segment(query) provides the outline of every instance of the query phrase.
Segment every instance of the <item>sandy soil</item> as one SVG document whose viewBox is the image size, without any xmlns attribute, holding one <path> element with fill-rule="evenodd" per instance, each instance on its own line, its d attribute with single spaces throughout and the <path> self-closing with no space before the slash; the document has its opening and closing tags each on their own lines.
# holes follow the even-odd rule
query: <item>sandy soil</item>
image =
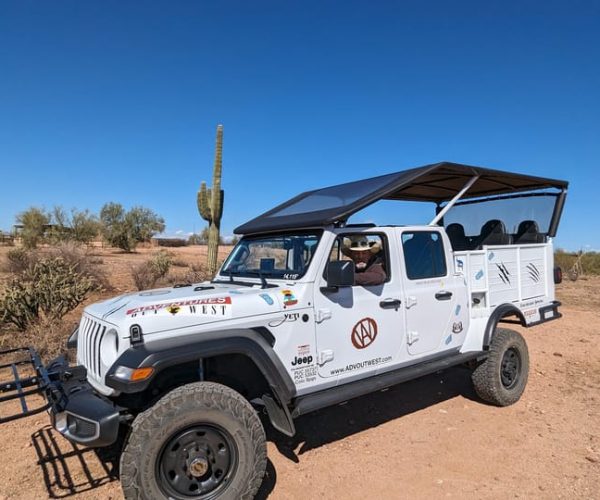
<svg viewBox="0 0 600 500">
<path fill-rule="evenodd" d="M 456 368 L 303 417 L 296 422 L 298 435 L 292 440 L 269 431 L 269 465 L 259 498 L 279 499 L 302 498 L 344 499 L 447 498 L 600 498 L 600 328 L 600 277 L 559 285 L 558 296 L 563 302 L 563 319 L 523 331 L 530 349 L 531 369 L 526 393 L 516 405 L 506 408 L 491 407 L 479 401 L 472 388 L 468 370 Z M 42 414 L 0 426 L 0 499 L 79 498 L 121 499 L 116 450 L 97 452 L 72 445 L 49 427 L 47 416 Z M 127 275 L 131 257 L 103 252 L 104 265 L 109 266 L 121 289 L 131 287 Z M 182 249 L 183 259 L 197 259 L 197 249 Z M 143 259 L 147 250 L 132 258 Z"/>
</svg>

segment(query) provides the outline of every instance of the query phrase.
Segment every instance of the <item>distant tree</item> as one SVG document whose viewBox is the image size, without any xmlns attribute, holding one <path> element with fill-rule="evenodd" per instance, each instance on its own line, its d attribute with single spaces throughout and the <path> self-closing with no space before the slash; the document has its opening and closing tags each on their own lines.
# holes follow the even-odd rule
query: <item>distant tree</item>
<svg viewBox="0 0 600 500">
<path fill-rule="evenodd" d="M 43 209 L 35 207 L 30 207 L 30 208 L 20 213 L 16 217 L 17 223 L 22 225 L 21 236 L 23 244 L 26 248 L 34 248 L 43 240 L 46 227 L 50 222 L 51 218 L 50 214 Z"/>
<path fill-rule="evenodd" d="M 164 219 L 149 209 L 141 206 L 136 206 L 126 213 L 125 218 L 126 225 L 132 233 L 132 236 L 135 242 L 149 242 L 155 234 L 163 232 L 165 228 Z"/>
<path fill-rule="evenodd" d="M 208 242 L 210 231 L 209 225 L 202 230 L 200 234 L 200 238 L 201 244 L 206 245 Z"/>
<path fill-rule="evenodd" d="M 201 235 L 195 233 L 191 235 L 190 235 L 188 239 L 188 245 L 198 245 L 203 244 L 203 242 L 201 236 Z"/>
<path fill-rule="evenodd" d="M 73 240 L 81 243 L 88 244 L 95 238 L 97 237 L 100 232 L 101 226 L 97 216 L 91 213 L 87 210 L 79 211 L 73 208 L 71 216 L 71 231 Z"/>
<path fill-rule="evenodd" d="M 97 217 L 86 210 L 80 211 L 74 208 L 69 215 L 61 206 L 55 206 L 52 211 L 51 216 L 52 226 L 47 234 L 48 238 L 54 243 L 59 243 L 71 241 L 87 244 L 93 240 L 100 232 L 100 224 Z"/>
<path fill-rule="evenodd" d="M 50 218 L 51 227 L 45 234 L 46 238 L 52 243 L 56 244 L 57 243 L 69 241 L 71 238 L 70 218 L 66 211 L 60 206 L 55 206 L 49 214 Z"/>
<path fill-rule="evenodd" d="M 193 245 L 206 245 L 208 244 L 210 229 L 207 225 L 198 235 L 198 233 L 191 235 L 188 240 L 188 244 Z M 219 236 L 219 244 L 224 244 L 223 236 Z"/>
<path fill-rule="evenodd" d="M 102 232 L 104 237 L 110 245 L 117 247 L 129 252 L 135 249 L 136 245 L 141 242 L 150 241 L 153 235 L 163 231 L 165 227 L 164 219 L 156 214 L 152 210 L 142 207 L 134 207 L 127 213 L 121 204 L 109 202 L 103 206 L 100 213 L 100 219 L 102 226 Z"/>
</svg>

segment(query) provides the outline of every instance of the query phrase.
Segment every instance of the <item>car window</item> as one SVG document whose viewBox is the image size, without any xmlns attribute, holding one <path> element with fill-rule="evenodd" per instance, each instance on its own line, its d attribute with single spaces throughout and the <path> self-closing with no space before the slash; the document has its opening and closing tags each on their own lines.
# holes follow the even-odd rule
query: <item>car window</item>
<svg viewBox="0 0 600 500">
<path fill-rule="evenodd" d="M 402 243 L 407 277 L 412 280 L 439 277 L 447 275 L 446 263 L 442 239 L 438 232 L 420 231 L 415 232 L 406 232 L 402 234 Z"/>
<path fill-rule="evenodd" d="M 385 239 L 382 235 L 378 234 L 352 233 L 347 233 L 338 236 L 334 242 L 330 251 L 328 262 L 338 261 L 343 260 L 348 261 L 352 261 L 348 250 L 351 245 L 352 239 L 361 236 L 366 236 L 369 245 L 373 250 L 373 258 L 380 262 L 386 272 L 387 276 L 386 282 L 390 280 L 389 272 L 387 247 Z M 327 280 L 327 267 L 326 265 L 323 276 Z"/>
</svg>

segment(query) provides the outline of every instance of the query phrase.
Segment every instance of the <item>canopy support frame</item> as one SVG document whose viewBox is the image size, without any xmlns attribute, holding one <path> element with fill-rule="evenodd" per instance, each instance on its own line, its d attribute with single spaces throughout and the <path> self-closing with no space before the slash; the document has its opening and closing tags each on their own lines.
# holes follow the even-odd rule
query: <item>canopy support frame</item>
<svg viewBox="0 0 600 500">
<path fill-rule="evenodd" d="M 435 226 L 463 195 L 472 187 L 475 182 L 479 179 L 480 175 L 475 175 L 469 179 L 469 180 L 465 185 L 436 215 L 431 221 L 428 225 L 431 226 Z"/>
</svg>

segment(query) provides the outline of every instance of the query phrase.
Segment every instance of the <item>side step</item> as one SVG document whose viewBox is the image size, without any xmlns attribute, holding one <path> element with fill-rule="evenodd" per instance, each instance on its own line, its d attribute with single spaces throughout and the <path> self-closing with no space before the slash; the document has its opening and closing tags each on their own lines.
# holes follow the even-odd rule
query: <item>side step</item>
<svg viewBox="0 0 600 500">
<path fill-rule="evenodd" d="M 439 359 L 418 363 L 413 365 L 330 388 L 322 391 L 297 398 L 294 405 L 292 413 L 292 418 L 326 407 L 344 402 L 354 398 L 384 389 L 397 384 L 411 380 L 464 363 L 478 359 L 484 359 L 488 354 L 484 352 L 470 352 L 449 356 Z"/>
</svg>

